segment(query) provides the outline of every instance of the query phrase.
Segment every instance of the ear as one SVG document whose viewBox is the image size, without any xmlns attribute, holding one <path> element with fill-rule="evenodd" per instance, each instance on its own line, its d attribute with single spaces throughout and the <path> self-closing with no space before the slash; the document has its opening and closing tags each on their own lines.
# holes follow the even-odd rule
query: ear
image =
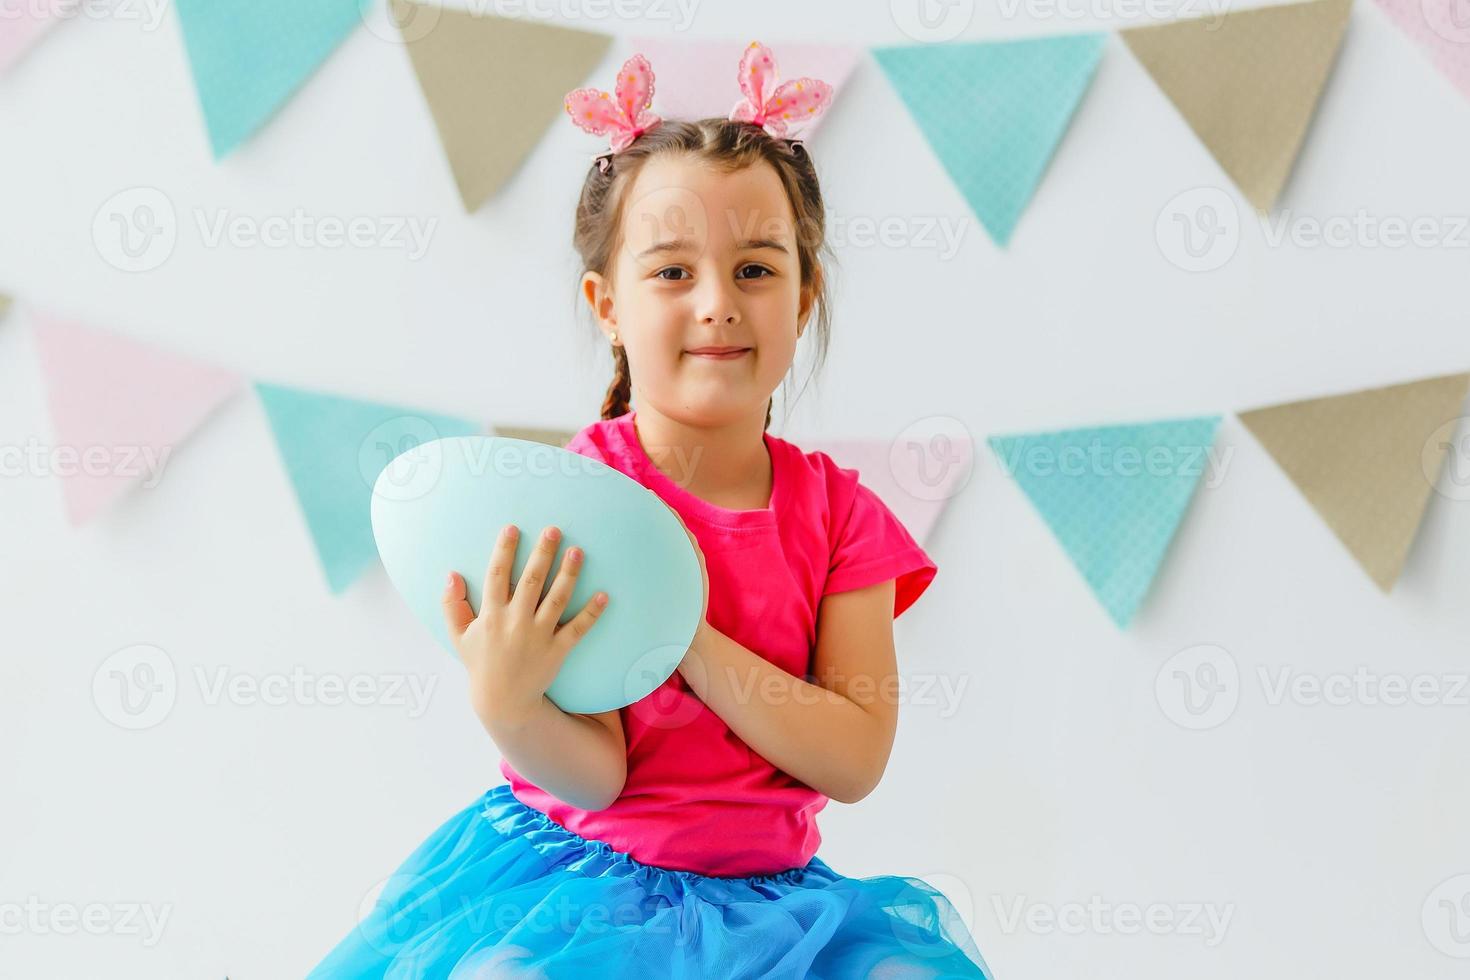
<svg viewBox="0 0 1470 980">
<path fill-rule="evenodd" d="M 617 329 L 617 321 L 613 299 L 610 289 L 610 283 L 601 275 L 592 271 L 584 272 L 581 284 L 581 292 L 598 322 L 599 329 L 606 335 Z"/>
<path fill-rule="evenodd" d="M 797 328 L 797 337 L 799 340 L 803 333 L 814 307 L 815 290 L 810 288 L 803 288 L 801 292 Z"/>
</svg>

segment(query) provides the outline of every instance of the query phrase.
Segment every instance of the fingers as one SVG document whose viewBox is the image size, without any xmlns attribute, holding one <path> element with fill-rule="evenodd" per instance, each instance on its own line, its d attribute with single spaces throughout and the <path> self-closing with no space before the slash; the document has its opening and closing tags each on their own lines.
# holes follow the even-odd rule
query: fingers
<svg viewBox="0 0 1470 980">
<path fill-rule="evenodd" d="M 526 615 L 532 616 L 541 599 L 541 590 L 547 578 L 560 541 L 560 531 L 553 526 L 545 529 L 538 538 L 523 570 L 510 601 L 512 605 L 519 604 Z"/>
<path fill-rule="evenodd" d="M 514 562 L 518 540 L 518 529 L 513 525 L 508 525 L 500 531 L 487 566 L 482 593 L 481 614 L 494 606 L 503 606 L 508 602 L 510 577 Z"/>
<path fill-rule="evenodd" d="M 446 586 L 441 599 L 441 604 L 451 638 L 456 638 L 462 634 L 475 617 L 467 599 L 464 579 L 456 573 L 450 572 Z"/>
<path fill-rule="evenodd" d="M 555 627 L 559 622 L 564 611 L 569 604 L 583 563 L 583 554 L 580 548 L 573 547 L 568 549 L 563 555 L 559 569 L 550 591 L 537 609 L 536 620 L 540 625 Z"/>
<path fill-rule="evenodd" d="M 608 598 L 605 592 L 597 592 L 574 618 L 556 630 L 553 639 L 558 656 L 563 658 L 579 640 L 589 632 L 605 610 Z"/>
</svg>

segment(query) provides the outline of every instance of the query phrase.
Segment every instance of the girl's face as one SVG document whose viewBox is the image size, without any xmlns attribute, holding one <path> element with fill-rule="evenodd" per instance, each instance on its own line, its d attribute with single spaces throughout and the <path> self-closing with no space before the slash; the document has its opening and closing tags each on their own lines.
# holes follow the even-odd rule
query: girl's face
<svg viewBox="0 0 1470 980">
<path fill-rule="evenodd" d="M 687 156 L 650 158 L 638 176 L 625 201 L 621 247 L 616 254 L 610 282 L 588 272 L 582 285 L 605 335 L 618 334 L 617 343 L 625 347 L 636 400 L 689 424 L 712 426 L 757 416 L 763 421 L 770 396 L 788 372 L 811 305 L 800 285 L 795 218 L 777 171 L 764 161 L 732 173 L 722 173 Z M 708 347 L 745 348 L 738 356 L 721 359 L 694 353 Z"/>
</svg>

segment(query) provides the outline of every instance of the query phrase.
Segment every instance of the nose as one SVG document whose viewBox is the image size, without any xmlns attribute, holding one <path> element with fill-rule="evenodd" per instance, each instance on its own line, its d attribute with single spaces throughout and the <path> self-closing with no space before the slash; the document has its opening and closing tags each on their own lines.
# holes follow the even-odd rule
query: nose
<svg viewBox="0 0 1470 980">
<path fill-rule="evenodd" d="M 706 280 L 707 285 L 700 299 L 700 320 L 702 325 L 711 326 L 720 326 L 739 323 L 740 317 L 732 289 L 726 284 L 708 276 Z"/>
</svg>

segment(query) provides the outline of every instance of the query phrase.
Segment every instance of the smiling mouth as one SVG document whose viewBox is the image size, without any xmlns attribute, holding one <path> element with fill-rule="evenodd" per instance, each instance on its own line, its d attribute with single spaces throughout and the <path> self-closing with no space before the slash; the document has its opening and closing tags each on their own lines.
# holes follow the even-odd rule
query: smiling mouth
<svg viewBox="0 0 1470 980">
<path fill-rule="evenodd" d="M 710 360 L 735 360 L 750 352 L 751 348 L 737 348 L 732 350 L 719 351 L 707 350 L 687 351 L 688 355 Z"/>
</svg>

